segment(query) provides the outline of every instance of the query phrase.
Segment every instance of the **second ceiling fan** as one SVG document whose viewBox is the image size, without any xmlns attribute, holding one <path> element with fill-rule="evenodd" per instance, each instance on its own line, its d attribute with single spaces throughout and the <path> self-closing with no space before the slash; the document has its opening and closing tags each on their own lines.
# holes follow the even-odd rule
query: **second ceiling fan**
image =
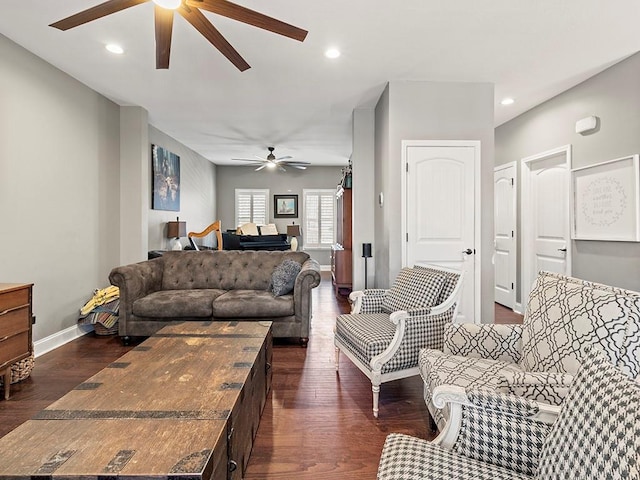
<svg viewBox="0 0 640 480">
<path fill-rule="evenodd" d="M 169 69 L 169 63 L 174 14 L 175 10 L 197 30 L 230 61 L 242 72 L 251 67 L 244 59 L 203 14 L 200 10 L 204 10 L 281 35 L 303 42 L 309 32 L 258 12 L 225 0 L 109 0 L 103 3 L 51 24 L 50 26 L 64 31 L 134 6 L 152 1 L 155 5 L 156 69 Z"/>
<path fill-rule="evenodd" d="M 310 163 L 302 161 L 293 161 L 293 156 L 284 156 L 276 158 L 273 152 L 276 148 L 272 147 L 268 147 L 269 153 L 266 157 L 255 156 L 254 158 L 233 158 L 230 160 L 248 162 L 247 166 L 256 166 L 255 171 L 259 171 L 265 168 L 269 168 L 271 169 L 276 168 L 282 172 L 286 172 L 285 166 L 303 170 L 307 168 L 310 164 Z"/>
</svg>

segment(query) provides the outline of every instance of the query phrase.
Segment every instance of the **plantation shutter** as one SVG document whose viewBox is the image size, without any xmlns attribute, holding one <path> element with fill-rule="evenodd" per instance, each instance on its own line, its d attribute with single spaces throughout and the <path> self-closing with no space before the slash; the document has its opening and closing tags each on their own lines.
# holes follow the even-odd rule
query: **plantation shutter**
<svg viewBox="0 0 640 480">
<path fill-rule="evenodd" d="M 269 189 L 236 189 L 235 193 L 236 227 L 250 222 L 259 225 L 263 225 L 267 224 L 269 215 L 268 207 Z"/>
<path fill-rule="evenodd" d="M 335 193 L 332 189 L 310 190 L 305 189 L 303 192 L 303 228 L 302 235 L 304 248 L 330 248 L 334 242 L 335 220 Z"/>
</svg>

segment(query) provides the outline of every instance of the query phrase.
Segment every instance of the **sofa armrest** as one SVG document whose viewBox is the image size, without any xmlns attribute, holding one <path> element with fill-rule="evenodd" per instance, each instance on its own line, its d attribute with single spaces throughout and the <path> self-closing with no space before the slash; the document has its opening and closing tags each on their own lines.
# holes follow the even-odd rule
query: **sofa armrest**
<svg viewBox="0 0 640 480">
<path fill-rule="evenodd" d="M 319 285 L 321 280 L 320 269 L 320 265 L 316 260 L 309 258 L 303 263 L 302 267 L 295 280 L 293 293 L 294 299 L 294 310 L 296 321 L 302 323 L 301 338 L 308 338 L 311 315 L 312 303 L 312 299 L 311 290 Z"/>
<path fill-rule="evenodd" d="M 522 347 L 521 339 L 522 335 L 522 326 L 514 324 L 510 325 L 490 324 L 450 324 L 445 327 L 443 351 L 448 354 L 469 357 L 490 359 L 515 363 L 520 363 Z"/>
<path fill-rule="evenodd" d="M 544 372 L 520 372 L 504 371 L 500 373 L 501 383 L 509 394 L 552 405 L 559 405 L 567 395 L 571 384 L 573 380 L 573 375 L 566 373 Z"/>
<path fill-rule="evenodd" d="M 502 466 L 527 475 L 534 475 L 544 441 L 560 411 L 560 407 L 540 403 L 526 399 L 487 390 L 465 390 L 464 388 L 450 385 L 443 385 L 434 388 L 433 401 L 438 408 L 444 408 L 445 404 L 449 404 L 451 415 L 443 430 L 433 442 L 443 447 L 451 449 L 464 456 L 489 463 Z"/>
<path fill-rule="evenodd" d="M 380 313 L 383 300 L 384 300 L 384 296 L 388 290 L 384 289 L 368 289 L 364 290 L 350 292 L 349 299 L 352 305 L 351 314 L 368 313 Z"/>
<path fill-rule="evenodd" d="M 164 259 L 161 257 L 155 259 L 128 265 L 116 267 L 110 272 L 109 277 L 111 284 L 120 287 L 119 330 L 126 333 L 126 324 L 129 318 L 133 315 L 132 310 L 133 303 L 138 299 L 144 297 L 150 293 L 161 289 L 162 277 L 164 265 Z"/>
</svg>

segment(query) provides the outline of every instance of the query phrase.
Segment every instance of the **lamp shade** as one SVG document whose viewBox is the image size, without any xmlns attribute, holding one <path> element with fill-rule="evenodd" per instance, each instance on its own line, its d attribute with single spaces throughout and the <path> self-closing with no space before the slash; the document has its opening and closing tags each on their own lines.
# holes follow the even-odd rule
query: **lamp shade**
<svg viewBox="0 0 640 480">
<path fill-rule="evenodd" d="M 186 236 L 186 222 L 181 222 L 178 217 L 175 221 L 167 222 L 167 238 L 178 238 Z"/>
<path fill-rule="evenodd" d="M 292 237 L 296 237 L 301 235 L 300 230 L 300 226 L 298 225 L 292 224 L 294 225 L 287 225 L 287 235 Z"/>
</svg>

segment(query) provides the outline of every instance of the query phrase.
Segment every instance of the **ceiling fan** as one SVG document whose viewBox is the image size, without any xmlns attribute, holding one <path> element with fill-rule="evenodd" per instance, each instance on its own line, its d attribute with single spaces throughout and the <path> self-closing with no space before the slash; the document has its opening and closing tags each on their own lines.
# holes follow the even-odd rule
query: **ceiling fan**
<svg viewBox="0 0 640 480">
<path fill-rule="evenodd" d="M 50 26 L 64 31 L 137 5 L 151 1 L 155 2 L 156 69 L 168 69 L 169 65 L 174 9 L 184 18 L 242 72 L 251 67 L 211 23 L 200 10 L 204 10 L 281 35 L 303 42 L 308 32 L 299 28 L 226 0 L 109 0 L 103 3 L 51 24 Z"/>
<path fill-rule="evenodd" d="M 296 161 L 288 160 L 294 158 L 291 156 L 285 156 L 276 158 L 273 152 L 275 148 L 273 147 L 268 147 L 269 153 L 265 159 L 265 157 L 255 156 L 255 158 L 234 158 L 230 160 L 238 161 L 251 162 L 246 166 L 258 166 L 254 171 L 259 171 L 265 168 L 271 169 L 276 168 L 282 172 L 286 172 L 285 166 L 303 170 L 307 168 L 311 163 L 300 161 Z"/>
</svg>

